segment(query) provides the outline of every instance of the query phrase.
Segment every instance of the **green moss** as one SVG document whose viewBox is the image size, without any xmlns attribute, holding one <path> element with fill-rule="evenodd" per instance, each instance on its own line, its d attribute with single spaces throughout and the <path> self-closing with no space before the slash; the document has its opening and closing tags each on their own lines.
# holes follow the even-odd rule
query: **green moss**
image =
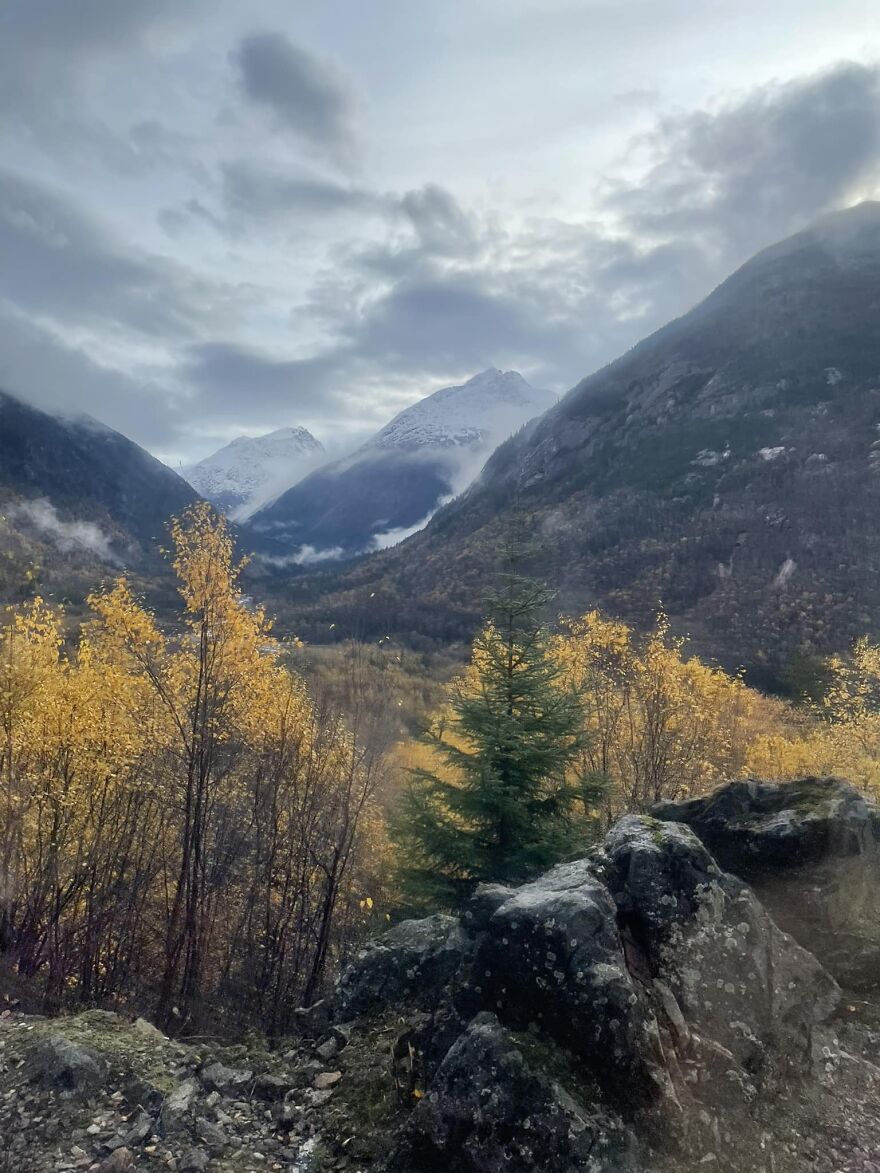
<svg viewBox="0 0 880 1173">
<path fill-rule="evenodd" d="M 354 1034 L 341 1055 L 341 1066 L 345 1076 L 336 1089 L 322 1122 L 321 1141 L 311 1158 L 311 1167 L 318 1173 L 336 1168 L 336 1160 L 343 1154 L 368 1162 L 383 1149 L 390 1134 L 411 1106 L 403 1103 L 395 1085 L 387 1044 L 397 1036 L 404 1025 L 397 1016 L 387 1016 L 376 1020 Z"/>
<path fill-rule="evenodd" d="M 832 778 L 807 778 L 785 783 L 783 788 L 785 800 L 781 809 L 790 809 L 804 815 L 830 816 L 832 803 L 837 794 L 836 780 Z"/>
<path fill-rule="evenodd" d="M 601 1097 L 598 1085 L 576 1062 L 571 1054 L 529 1032 L 510 1032 L 527 1066 L 534 1072 L 542 1075 L 560 1086 L 576 1103 L 587 1105 Z"/>
<path fill-rule="evenodd" d="M 38 1041 L 49 1036 L 60 1035 L 77 1044 L 88 1047 L 103 1054 L 112 1067 L 132 1075 L 164 1095 L 172 1090 L 177 1081 L 170 1071 L 171 1066 L 180 1063 L 186 1050 L 169 1039 L 142 1034 L 125 1020 L 101 1011 L 88 1011 L 76 1016 L 30 1021 L 27 1028 L 14 1035 L 11 1031 L 4 1036 L 23 1055 Z"/>
</svg>

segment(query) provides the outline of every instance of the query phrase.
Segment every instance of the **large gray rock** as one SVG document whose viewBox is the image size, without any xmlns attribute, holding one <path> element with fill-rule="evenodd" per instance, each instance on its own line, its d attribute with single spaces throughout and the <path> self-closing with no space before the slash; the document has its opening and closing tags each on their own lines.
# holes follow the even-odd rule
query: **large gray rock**
<svg viewBox="0 0 880 1173">
<path fill-rule="evenodd" d="M 169 1094 L 162 1104 L 160 1114 L 160 1121 L 163 1132 L 167 1135 L 183 1128 L 199 1097 L 199 1084 L 195 1078 L 187 1078 L 176 1085 Z"/>
<path fill-rule="evenodd" d="M 231 1068 L 218 1061 L 214 1061 L 205 1067 L 201 1073 L 201 1079 L 204 1085 L 211 1091 L 230 1094 L 237 1089 L 244 1087 L 252 1081 L 254 1075 L 250 1070 Z"/>
<path fill-rule="evenodd" d="M 747 881 L 778 924 L 813 953 L 843 984 L 857 988 L 875 986 L 880 970 L 880 903 L 876 896 L 880 879 L 880 810 L 849 784 L 837 778 L 809 778 L 787 783 L 769 783 L 750 780 L 731 783 L 702 798 L 657 806 L 655 816 L 690 825 L 722 867 Z"/>
<path fill-rule="evenodd" d="M 23 1074 L 27 1082 L 53 1092 L 64 1098 L 90 1098 L 102 1087 L 109 1073 L 109 1063 L 100 1053 L 90 1048 L 76 1044 L 61 1035 L 52 1035 L 39 1043 L 31 1052 L 25 1062 Z"/>
<path fill-rule="evenodd" d="M 427 918 L 402 922 L 363 948 L 341 977 L 337 991 L 341 1019 L 373 1013 L 397 1004 L 432 1008 L 442 1001 L 473 947 L 457 918 L 439 914 Z"/>
<path fill-rule="evenodd" d="M 556 867 L 538 880 L 512 891 L 493 912 L 479 941 L 471 979 L 471 996 L 496 1013 L 504 1023 L 520 1028 L 533 1027 L 577 1052 L 591 1069 L 601 1070 L 605 1079 L 634 1098 L 652 1085 L 645 1011 L 624 958 L 613 899 L 606 887 L 596 878 L 589 859 Z"/>
<path fill-rule="evenodd" d="M 532 1173 L 540 1169 L 560 1173 L 619 1173 L 634 1169 L 631 1138 L 618 1117 L 605 1107 L 580 1102 L 525 1058 L 520 1044 L 490 1013 L 477 1016 L 448 1052 L 424 1098 L 413 1111 L 384 1164 L 387 1173 L 430 1173 L 443 1169 L 460 1173 Z"/>
<path fill-rule="evenodd" d="M 722 871 L 689 827 L 628 815 L 611 830 L 595 862 L 615 899 L 628 966 L 658 998 L 663 1016 L 677 1036 L 698 1036 L 724 1048 L 739 1064 L 757 1078 L 780 1067 L 805 1069 L 810 1063 L 813 1029 L 828 1018 L 840 1000 L 838 986 L 819 961 L 778 928 L 745 882 Z M 675 1021 L 677 1007 L 684 1022 Z"/>
<path fill-rule="evenodd" d="M 586 1173 L 643 1168 L 722 1168 L 734 1137 L 749 1155 L 742 1167 L 762 1167 L 767 1103 L 814 1078 L 816 1055 L 824 1055 L 834 1032 L 826 1024 L 838 1005 L 839 987 L 817 958 L 780 929 L 744 880 L 723 870 L 694 830 L 682 824 L 633 815 L 619 821 L 596 850 L 516 889 L 491 884 L 478 889 L 458 920 L 441 916 L 403 924 L 364 950 L 340 983 L 344 1012 L 358 1014 L 401 1007 L 405 1028 L 399 1040 L 408 1060 L 404 1091 L 425 1093 L 393 1144 L 385 1169 L 413 1173 L 494 1173 L 543 1169 Z M 627 1137 L 630 1128 L 640 1142 L 638 1161 Z M 858 823 L 857 807 L 847 802 L 849 823 Z M 853 839 L 840 835 L 841 852 Z"/>
</svg>

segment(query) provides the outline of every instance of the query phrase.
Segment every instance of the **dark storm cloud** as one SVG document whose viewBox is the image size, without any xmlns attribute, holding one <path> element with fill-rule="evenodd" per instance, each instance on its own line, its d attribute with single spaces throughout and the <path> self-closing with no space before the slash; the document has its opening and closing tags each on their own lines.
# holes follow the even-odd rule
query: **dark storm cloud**
<svg viewBox="0 0 880 1173">
<path fill-rule="evenodd" d="M 740 103 L 712 112 L 702 111 L 662 122 L 647 142 L 656 160 L 638 187 L 618 191 L 611 199 L 632 232 L 671 235 L 703 235 L 707 246 L 742 254 L 799 228 L 820 213 L 839 205 L 859 184 L 877 174 L 880 157 L 880 78 L 876 67 L 847 63 L 821 74 L 793 82 L 761 88 Z"/>
<path fill-rule="evenodd" d="M 245 93 L 252 101 L 270 110 L 279 125 L 304 140 L 319 152 L 344 160 L 350 156 L 354 139 L 353 130 L 354 98 L 348 83 L 331 64 L 319 59 L 280 33 L 266 32 L 245 37 L 232 55 Z"/>
<path fill-rule="evenodd" d="M 304 421 L 351 414 L 357 419 L 359 391 L 346 385 L 345 376 L 354 373 L 360 364 L 358 356 L 339 347 L 312 358 L 283 360 L 249 347 L 228 343 L 212 343 L 192 347 L 186 358 L 187 381 L 197 392 L 196 407 L 214 420 L 228 422 L 241 418 L 243 402 L 247 404 L 247 418 L 255 425 L 277 419 L 280 404 L 284 418 Z"/>
</svg>

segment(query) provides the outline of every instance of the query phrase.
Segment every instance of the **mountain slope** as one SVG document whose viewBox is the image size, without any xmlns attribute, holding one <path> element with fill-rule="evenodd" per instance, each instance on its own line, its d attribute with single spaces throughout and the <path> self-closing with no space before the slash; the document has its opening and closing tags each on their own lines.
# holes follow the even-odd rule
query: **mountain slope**
<svg viewBox="0 0 880 1173">
<path fill-rule="evenodd" d="M 549 392 L 535 390 L 517 372 L 489 369 L 460 386 L 441 389 L 403 411 L 351 456 L 314 472 L 252 517 L 252 535 L 258 545 L 271 552 L 308 560 L 314 557 L 351 555 L 399 540 L 405 532 L 421 525 L 440 504 L 467 484 L 495 446 L 528 421 L 551 406 L 555 399 Z"/>
<path fill-rule="evenodd" d="M 195 491 L 180 477 L 129 439 L 88 417 L 63 418 L 40 411 L 0 391 L 0 495 L 7 543 L 23 543 L 22 548 L 52 549 L 63 555 L 116 564 L 137 564 L 154 559 L 156 545 L 163 540 L 166 521 L 197 499 Z"/>
<path fill-rule="evenodd" d="M 697 307 L 577 386 L 529 432 L 500 447 L 469 492 L 438 515 L 424 533 L 334 581 L 317 579 L 298 588 L 301 604 L 311 604 L 319 633 L 324 616 L 356 616 L 361 628 L 424 632 L 444 638 L 467 631 L 502 538 L 519 519 L 543 547 L 533 569 L 561 589 L 561 605 L 570 610 L 599 604 L 631 621 L 645 623 L 661 603 L 700 649 L 772 678 L 793 654 L 841 648 L 858 632 L 880 633 L 880 212 L 880 204 L 864 204 L 826 219 L 752 259 Z"/>
<path fill-rule="evenodd" d="M 197 463 L 181 470 L 181 474 L 201 496 L 210 501 L 221 511 L 237 519 L 243 519 L 270 499 L 300 479 L 306 469 L 324 450 L 323 446 L 307 429 L 299 427 L 285 427 L 257 437 L 241 436 Z"/>
</svg>

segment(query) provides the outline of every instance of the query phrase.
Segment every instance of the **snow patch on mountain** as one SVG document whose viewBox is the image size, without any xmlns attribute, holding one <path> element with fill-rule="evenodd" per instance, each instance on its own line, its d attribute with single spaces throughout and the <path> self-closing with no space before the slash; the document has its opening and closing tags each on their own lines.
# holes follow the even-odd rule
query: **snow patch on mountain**
<svg viewBox="0 0 880 1173">
<path fill-rule="evenodd" d="M 441 389 L 402 411 L 364 445 L 361 451 L 396 449 L 483 447 L 495 447 L 531 418 L 546 411 L 557 399 L 551 392 L 534 388 L 517 372 L 489 368 L 462 384 Z"/>
<path fill-rule="evenodd" d="M 498 445 L 557 402 L 554 393 L 533 388 L 518 372 L 489 368 L 460 385 L 443 388 L 405 409 L 351 454 L 311 472 L 265 508 L 251 513 L 252 533 L 267 555 L 295 558 L 302 565 L 321 559 L 349 557 L 394 545 L 424 527 L 439 508 L 461 492 L 477 477 L 491 453 Z"/>
<path fill-rule="evenodd" d="M 324 454 L 324 447 L 307 429 L 300 427 L 285 427 L 258 437 L 241 436 L 196 464 L 180 470 L 183 476 L 201 496 L 210 501 L 234 520 L 243 520 L 295 483 L 319 463 Z"/>
</svg>

